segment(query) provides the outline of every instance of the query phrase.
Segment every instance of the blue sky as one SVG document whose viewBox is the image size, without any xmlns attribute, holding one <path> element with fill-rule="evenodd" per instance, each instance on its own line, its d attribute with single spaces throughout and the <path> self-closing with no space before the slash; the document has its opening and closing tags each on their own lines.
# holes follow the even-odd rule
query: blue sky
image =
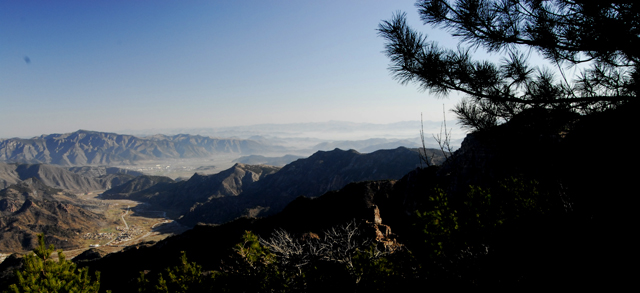
<svg viewBox="0 0 640 293">
<path fill-rule="evenodd" d="M 335 120 L 352 122 L 387 123 L 419 119 L 422 111 L 426 120 L 441 121 L 443 102 L 450 109 L 457 99 L 437 99 L 411 85 L 401 85 L 392 78 L 388 69 L 389 61 L 383 53 L 384 40 L 376 34 L 377 25 L 397 11 L 406 11 L 411 25 L 448 47 L 455 47 L 457 40 L 452 40 L 447 33 L 422 24 L 412 1 L 109 1 L 0 1 L 0 138 L 70 132 L 80 129 L 115 132 L 125 129 L 216 127 L 270 123 L 303 123 Z"/>
</svg>

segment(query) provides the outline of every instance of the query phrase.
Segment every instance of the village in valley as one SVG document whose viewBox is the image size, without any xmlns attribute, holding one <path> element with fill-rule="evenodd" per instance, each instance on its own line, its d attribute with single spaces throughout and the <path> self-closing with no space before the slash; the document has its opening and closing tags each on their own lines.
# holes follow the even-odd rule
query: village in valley
<svg viewBox="0 0 640 293">
<path fill-rule="evenodd" d="M 91 232 L 86 232 L 80 235 L 86 245 L 81 248 L 65 251 L 65 255 L 69 258 L 73 258 L 88 249 L 95 248 L 103 251 L 109 253 L 120 251 L 125 247 L 143 242 L 156 242 L 172 235 L 180 234 L 188 228 L 168 218 L 165 211 L 152 210 L 147 204 L 129 200 L 108 200 L 100 199 L 100 191 L 83 194 L 85 199 L 100 203 L 107 208 L 103 213 L 109 220 L 109 225 L 99 230 Z"/>
</svg>

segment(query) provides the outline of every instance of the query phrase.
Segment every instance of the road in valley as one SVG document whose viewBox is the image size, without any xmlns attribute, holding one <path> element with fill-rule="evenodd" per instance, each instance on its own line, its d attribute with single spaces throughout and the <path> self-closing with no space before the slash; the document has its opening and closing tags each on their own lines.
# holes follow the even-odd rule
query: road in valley
<svg viewBox="0 0 640 293">
<path fill-rule="evenodd" d="M 107 202 L 107 205 L 117 208 L 118 205 L 128 205 L 119 216 L 124 224 L 124 229 L 120 228 L 118 235 L 110 239 L 105 244 L 97 245 L 98 240 L 88 247 L 84 247 L 76 249 L 64 251 L 69 260 L 94 246 L 107 253 L 111 253 L 116 252 L 127 246 L 134 245 L 148 239 L 155 241 L 159 241 L 169 236 L 181 233 L 189 229 L 181 225 L 171 219 L 167 218 L 167 212 L 159 210 L 145 210 L 146 204 L 128 200 L 109 200 L 95 199 L 99 201 Z"/>
</svg>

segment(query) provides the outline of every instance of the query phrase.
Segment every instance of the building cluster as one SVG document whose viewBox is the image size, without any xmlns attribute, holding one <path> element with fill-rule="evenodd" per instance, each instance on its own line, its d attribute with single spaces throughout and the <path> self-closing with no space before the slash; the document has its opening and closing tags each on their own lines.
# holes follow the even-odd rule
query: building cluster
<svg viewBox="0 0 640 293">
<path fill-rule="evenodd" d="M 86 233 L 82 235 L 83 240 L 84 239 L 91 240 L 109 240 L 114 239 L 117 235 L 117 233 Z"/>
<path fill-rule="evenodd" d="M 122 244 L 120 243 L 126 242 L 132 240 L 141 235 L 145 232 L 144 230 L 139 227 L 135 225 L 131 225 L 127 231 L 127 229 L 122 227 L 119 227 L 115 228 L 119 231 L 123 231 L 116 237 L 117 238 L 108 245 L 115 246 Z"/>
</svg>

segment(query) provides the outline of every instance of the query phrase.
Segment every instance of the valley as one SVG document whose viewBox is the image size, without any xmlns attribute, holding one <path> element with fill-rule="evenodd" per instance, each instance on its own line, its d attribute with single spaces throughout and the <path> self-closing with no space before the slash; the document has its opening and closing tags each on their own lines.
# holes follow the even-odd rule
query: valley
<svg viewBox="0 0 640 293">
<path fill-rule="evenodd" d="M 113 165 L 116 167 L 134 171 L 154 176 L 166 176 L 174 179 L 181 178 L 187 179 L 196 173 L 207 175 L 218 173 L 229 168 L 235 164 L 233 160 L 237 159 L 238 155 L 218 155 L 210 157 L 202 158 L 172 159 L 158 160 L 140 161 L 130 165 Z"/>
<path fill-rule="evenodd" d="M 171 219 L 167 218 L 167 212 L 153 208 L 147 204 L 130 200 L 108 200 L 99 198 L 102 191 L 96 191 L 81 195 L 82 199 L 91 205 L 104 207 L 101 212 L 106 216 L 109 224 L 98 230 L 79 235 L 80 241 L 83 245 L 76 249 L 64 250 L 65 255 L 69 260 L 89 249 L 93 248 L 99 250 L 105 254 L 121 251 L 125 247 L 138 244 L 142 242 L 158 242 L 170 236 L 179 234 L 187 230 L 188 227 L 183 226 Z"/>
<path fill-rule="evenodd" d="M 351 182 L 371 180 L 400 179 L 403 175 L 419 166 L 417 150 L 403 147 L 391 148 L 396 144 L 412 144 L 405 140 L 370 139 L 359 141 L 313 141 L 305 145 L 282 147 L 287 140 L 267 139 L 263 137 L 221 139 L 196 135 L 158 135 L 143 137 L 81 130 L 73 133 L 46 135 L 29 139 L 0 139 L 0 253 L 4 255 L 14 253 L 25 254 L 36 246 L 36 234 L 44 234 L 47 242 L 64 251 L 68 258 L 74 258 L 87 251 L 104 255 L 143 243 L 147 245 L 181 233 L 201 223 L 221 224 L 240 217 L 257 218 L 273 215 L 299 196 L 318 197 L 324 193 L 340 189 Z M 434 150 L 430 150 L 434 163 L 443 162 L 445 158 Z M 372 150 L 362 153 L 355 149 Z"/>
<path fill-rule="evenodd" d="M 75 204 L 91 212 L 104 216 L 106 221 L 94 227 L 93 231 L 86 230 L 81 233 L 77 232 L 64 241 L 75 243 L 74 247 L 62 249 L 67 258 L 71 259 L 91 248 L 97 249 L 105 254 L 116 252 L 126 247 L 144 242 L 156 242 L 164 239 L 169 236 L 179 234 L 189 229 L 167 217 L 167 211 L 157 209 L 147 204 L 131 200 L 115 199 L 102 199 L 100 196 L 104 190 L 96 191 L 78 194 Z M 0 260 L 13 252 L 25 253 L 29 251 L 0 251 Z M 58 195 L 60 200 L 62 195 Z"/>
</svg>

